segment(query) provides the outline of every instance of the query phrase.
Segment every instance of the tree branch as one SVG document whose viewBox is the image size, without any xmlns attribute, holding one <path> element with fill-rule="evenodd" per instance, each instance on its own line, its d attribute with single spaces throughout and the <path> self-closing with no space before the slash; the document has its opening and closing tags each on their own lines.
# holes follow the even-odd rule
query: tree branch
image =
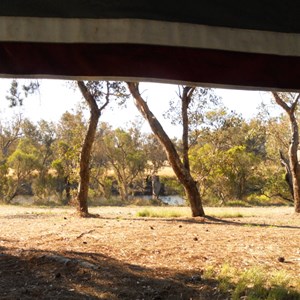
<svg viewBox="0 0 300 300">
<path fill-rule="evenodd" d="M 92 112 L 98 111 L 100 114 L 100 111 L 96 102 L 94 98 L 88 90 L 88 89 L 83 81 L 77 81 L 78 86 L 81 92 L 88 104 Z"/>
<path fill-rule="evenodd" d="M 300 95 L 299 93 L 291 106 L 292 113 L 294 113 L 295 110 L 297 106 L 300 96 Z"/>
<path fill-rule="evenodd" d="M 102 110 L 106 109 L 105 108 L 109 103 L 110 95 L 109 86 L 109 82 L 106 82 L 107 88 L 107 92 L 105 98 L 106 99 L 105 103 L 101 106 L 99 110 L 100 112 L 101 115 Z"/>
<path fill-rule="evenodd" d="M 279 95 L 277 92 L 272 92 L 272 94 L 277 104 L 281 106 L 289 115 L 293 112 L 291 112 L 291 107 L 289 107 L 287 103 L 284 101 L 283 100 Z"/>
</svg>

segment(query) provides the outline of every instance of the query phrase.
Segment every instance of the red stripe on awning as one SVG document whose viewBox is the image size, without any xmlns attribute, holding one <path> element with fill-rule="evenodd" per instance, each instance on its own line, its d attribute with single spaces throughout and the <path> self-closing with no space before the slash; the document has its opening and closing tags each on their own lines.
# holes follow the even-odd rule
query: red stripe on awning
<svg viewBox="0 0 300 300">
<path fill-rule="evenodd" d="M 96 81 L 110 77 L 119 78 L 126 80 L 137 78 L 147 81 L 158 81 L 218 85 L 223 86 L 268 89 L 272 88 L 294 90 L 300 89 L 300 57 L 294 57 L 213 50 L 160 46 L 123 44 L 65 44 L 31 43 L 1 42 L 0 47 L 0 74 L 10 76 L 25 77 L 29 75 L 36 75 L 37 77 L 62 78 L 70 77 L 83 79 L 93 77 Z"/>
</svg>

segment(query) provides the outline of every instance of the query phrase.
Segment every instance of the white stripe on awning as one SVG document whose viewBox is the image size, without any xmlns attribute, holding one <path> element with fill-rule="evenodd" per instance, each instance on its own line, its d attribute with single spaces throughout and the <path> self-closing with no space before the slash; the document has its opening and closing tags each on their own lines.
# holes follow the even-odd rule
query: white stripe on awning
<svg viewBox="0 0 300 300">
<path fill-rule="evenodd" d="M 283 33 L 264 31 L 239 29 L 182 23 L 135 19 L 73 19 L 51 18 L 13 17 L 0 17 L 0 41 L 15 42 L 70 43 L 117 43 L 154 45 L 197 48 L 208 49 L 278 55 L 287 56 L 300 56 L 300 34 Z"/>
</svg>

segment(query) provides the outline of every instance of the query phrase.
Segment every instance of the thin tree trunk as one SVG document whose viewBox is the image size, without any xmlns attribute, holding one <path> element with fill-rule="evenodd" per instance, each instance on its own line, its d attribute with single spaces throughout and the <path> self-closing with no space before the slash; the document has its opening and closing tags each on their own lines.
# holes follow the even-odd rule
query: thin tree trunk
<svg viewBox="0 0 300 300">
<path fill-rule="evenodd" d="M 82 94 L 86 100 L 89 105 L 90 109 L 90 116 L 88 130 L 85 137 L 81 152 L 80 161 L 80 169 L 79 176 L 80 174 L 80 179 L 77 198 L 78 204 L 78 210 L 81 216 L 88 216 L 88 203 L 87 205 L 88 194 L 90 175 L 90 169 L 89 171 L 91 152 L 95 137 L 98 123 L 100 115 L 100 111 L 97 104 L 95 100 L 91 95 L 83 82 L 79 80 L 78 85 Z"/>
<path fill-rule="evenodd" d="M 79 174 L 80 176 L 80 180 L 78 190 L 78 194 L 77 198 L 78 202 L 78 208 L 80 215 L 88 215 L 88 207 L 87 202 L 89 185 L 90 177 L 90 168 L 89 170 L 90 162 L 91 152 L 99 119 L 100 113 L 96 114 L 91 111 L 91 115 L 88 129 L 81 152 L 80 165 L 80 170 Z"/>
<path fill-rule="evenodd" d="M 181 95 L 182 107 L 181 114 L 182 112 L 182 119 L 183 131 L 182 135 L 183 153 L 183 164 L 186 169 L 190 172 L 190 166 L 188 154 L 189 150 L 189 142 L 188 138 L 189 132 L 189 127 L 188 108 L 191 101 L 191 97 L 195 89 L 196 88 L 188 87 L 184 87 L 183 90 L 183 94 Z"/>
<path fill-rule="evenodd" d="M 90 109 L 90 117 L 88 129 L 83 145 L 81 152 L 80 161 L 80 179 L 77 198 L 78 204 L 78 208 L 79 214 L 84 217 L 88 215 L 88 204 L 87 202 L 88 198 L 88 194 L 90 175 L 90 161 L 91 153 L 96 133 L 98 122 L 101 115 L 102 110 L 108 105 L 109 101 L 109 93 L 107 93 L 105 102 L 99 109 L 95 99 L 89 91 L 83 81 L 78 81 L 77 84 Z"/>
<path fill-rule="evenodd" d="M 187 196 L 190 203 L 193 217 L 200 216 L 205 216 L 199 191 L 198 190 L 197 185 L 190 173 L 184 166 L 172 142 L 168 136 L 165 132 L 161 125 L 150 110 L 147 104 L 141 96 L 138 89 L 138 84 L 129 82 L 128 85 L 130 91 L 135 100 L 135 104 L 136 106 L 143 116 L 148 122 L 152 130 L 156 137 L 164 147 L 169 161 L 178 179 L 184 187 Z"/>
</svg>

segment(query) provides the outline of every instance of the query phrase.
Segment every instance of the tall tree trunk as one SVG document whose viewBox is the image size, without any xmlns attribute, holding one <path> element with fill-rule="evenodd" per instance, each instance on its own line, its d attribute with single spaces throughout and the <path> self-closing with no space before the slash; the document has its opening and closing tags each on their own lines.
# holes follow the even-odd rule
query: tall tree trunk
<svg viewBox="0 0 300 300">
<path fill-rule="evenodd" d="M 90 160 L 92 148 L 95 138 L 98 123 L 100 115 L 100 111 L 97 104 L 95 100 L 89 92 L 83 81 L 79 81 L 78 84 L 82 94 L 86 100 L 89 105 L 90 109 L 90 117 L 89 121 L 88 130 L 85 137 L 81 152 L 80 161 L 80 173 L 79 171 L 80 179 L 78 189 L 78 193 L 77 197 L 79 214 L 82 216 L 88 216 L 88 203 L 87 205 L 88 194 L 90 175 Z"/>
<path fill-rule="evenodd" d="M 88 193 L 90 177 L 90 160 L 92 147 L 94 141 L 100 113 L 91 112 L 88 129 L 83 145 L 81 152 L 80 161 L 80 170 L 79 174 L 80 178 L 78 189 L 78 193 L 77 197 L 78 203 L 78 208 L 80 215 L 84 216 L 88 215 L 88 204 L 87 206 Z"/>
<path fill-rule="evenodd" d="M 292 138 L 291 143 L 289 149 L 289 158 L 291 170 L 293 187 L 293 196 L 294 200 L 295 212 L 300 213 L 300 177 L 298 157 L 297 155 L 299 143 L 299 133 L 298 126 L 296 118 L 294 114 L 293 113 L 290 117 L 291 124 L 292 130 Z"/>
<path fill-rule="evenodd" d="M 161 125 L 150 110 L 147 104 L 141 96 L 138 87 L 138 83 L 133 83 L 129 82 L 128 85 L 130 91 L 135 100 L 135 104 L 136 106 L 143 116 L 148 122 L 152 130 L 156 137 L 160 142 L 163 146 L 166 152 L 169 161 L 178 179 L 184 187 L 187 196 L 190 203 L 193 217 L 200 216 L 205 216 L 199 191 L 196 183 L 192 177 L 188 169 L 186 169 L 181 161 L 179 156 L 172 142 L 168 136 L 165 132 Z"/>
<path fill-rule="evenodd" d="M 88 198 L 88 194 L 90 175 L 90 160 L 92 148 L 95 138 L 98 122 L 102 112 L 104 108 L 108 105 L 109 101 L 109 93 L 107 93 L 105 103 L 99 108 L 96 100 L 90 92 L 86 86 L 83 81 L 78 81 L 77 84 L 90 109 L 90 117 L 88 129 L 87 134 L 86 134 L 81 152 L 80 161 L 80 182 L 79 182 L 77 199 L 78 205 L 78 211 L 80 215 L 84 217 L 88 215 L 88 204 L 87 202 Z"/>
<path fill-rule="evenodd" d="M 290 106 L 282 99 L 278 93 L 273 92 L 273 95 L 276 102 L 279 105 L 285 110 L 288 115 L 290 120 L 291 134 L 291 140 L 289 148 L 289 167 L 291 174 L 292 180 L 293 196 L 294 202 L 295 212 L 300 213 L 300 171 L 297 153 L 299 145 L 299 130 L 297 121 L 295 113 L 298 103 L 300 97 L 299 93 L 296 98 Z"/>
<path fill-rule="evenodd" d="M 196 88 L 188 87 L 184 87 L 183 90 L 183 94 L 181 95 L 182 107 L 181 111 L 182 117 L 183 132 L 182 134 L 183 154 L 183 164 L 186 169 L 190 172 L 190 166 L 188 154 L 189 150 L 189 138 L 188 140 L 189 132 L 189 123 L 188 110 L 192 95 L 195 89 Z"/>
</svg>

